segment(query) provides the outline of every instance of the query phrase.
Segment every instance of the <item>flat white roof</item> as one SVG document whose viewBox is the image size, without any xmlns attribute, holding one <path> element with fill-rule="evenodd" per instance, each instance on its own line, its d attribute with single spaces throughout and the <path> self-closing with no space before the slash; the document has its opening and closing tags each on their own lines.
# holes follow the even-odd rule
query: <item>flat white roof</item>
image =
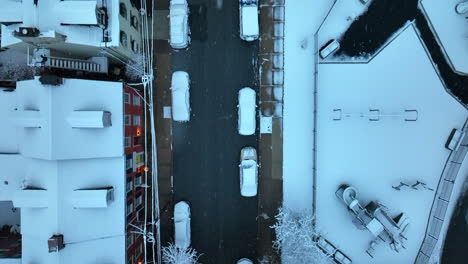
<svg viewBox="0 0 468 264">
<path fill-rule="evenodd" d="M 13 24 L 8 26 L 2 25 L 2 34 L 1 38 L 3 47 L 15 44 L 22 41 L 13 36 L 13 31 L 17 30 L 21 27 L 32 27 L 37 28 L 41 32 L 55 31 L 63 35 L 68 36 L 64 42 L 89 46 L 101 47 L 103 38 L 103 30 L 97 26 L 82 26 L 85 25 L 97 25 L 96 8 L 101 6 L 101 1 L 91 0 L 69 1 L 52 0 L 38 1 L 36 6 L 32 1 L 26 1 L 18 2 L 14 0 L 5 0 L 1 3 L 7 7 L 6 11 L 0 11 L 0 22 L 9 22 L 15 20 L 21 24 Z M 119 0 L 111 0 L 107 2 L 108 22 L 108 29 L 110 33 L 111 41 L 107 46 L 119 46 L 119 30 L 120 26 L 119 17 Z"/>
<path fill-rule="evenodd" d="M 21 208 L 22 252 L 22 263 L 45 263 L 49 264 L 62 263 L 78 264 L 87 263 L 121 263 L 125 258 L 125 208 L 126 202 L 125 179 L 125 156 L 115 158 L 60 161 L 49 161 L 33 159 L 27 159 L 26 167 L 27 171 L 23 178 L 27 185 L 47 190 L 47 208 Z M 114 187 L 114 201 L 109 204 L 107 208 L 97 209 L 75 209 L 73 205 L 73 193 L 76 189 Z M 58 253 L 48 253 L 47 241 L 52 235 L 58 233 L 64 235 L 66 247 Z"/>
<path fill-rule="evenodd" d="M 33 80 L 17 82 L 18 104 L 18 114 L 25 110 L 37 110 L 40 117 L 41 128 L 22 128 L 18 126 L 22 154 L 27 157 L 56 160 L 57 159 L 72 159 L 106 157 L 117 157 L 123 155 L 123 84 L 118 82 L 97 81 L 74 79 L 64 79 L 63 85 L 56 86 L 42 85 L 37 78 Z M 108 127 L 88 129 L 73 128 L 67 120 L 74 110 L 95 111 L 107 111 L 111 113 L 112 126 Z"/>
</svg>

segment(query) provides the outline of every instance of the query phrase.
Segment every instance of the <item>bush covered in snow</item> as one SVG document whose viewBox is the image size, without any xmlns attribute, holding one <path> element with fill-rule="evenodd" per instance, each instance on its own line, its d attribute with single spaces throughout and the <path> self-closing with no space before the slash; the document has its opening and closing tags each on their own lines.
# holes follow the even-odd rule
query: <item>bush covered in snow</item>
<svg viewBox="0 0 468 264">
<path fill-rule="evenodd" d="M 333 263 L 329 257 L 322 251 L 318 247 L 315 239 L 318 235 L 315 230 L 313 224 L 314 217 L 310 213 L 304 212 L 297 213 L 285 208 L 279 208 L 279 213 L 275 216 L 276 220 L 276 224 L 272 226 L 276 234 L 276 240 L 272 242 L 274 249 L 281 251 L 282 263 L 289 264 L 312 264 Z"/>
<path fill-rule="evenodd" d="M 6 50 L 0 52 L 0 80 L 7 80 L 18 81 L 23 80 L 32 79 L 37 72 L 37 68 L 33 67 L 27 65 L 27 55 L 17 51 L 13 50 Z"/>
<path fill-rule="evenodd" d="M 170 243 L 167 247 L 163 247 L 162 250 L 162 259 L 164 263 L 169 264 L 196 264 L 200 255 L 199 255 L 195 249 L 189 248 L 180 248 L 175 246 L 175 244 Z"/>
</svg>

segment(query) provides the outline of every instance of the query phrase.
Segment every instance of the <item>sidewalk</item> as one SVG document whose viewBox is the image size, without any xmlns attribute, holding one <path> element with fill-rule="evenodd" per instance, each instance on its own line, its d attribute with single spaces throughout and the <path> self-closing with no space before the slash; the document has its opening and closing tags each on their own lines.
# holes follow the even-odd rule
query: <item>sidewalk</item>
<svg viewBox="0 0 468 264">
<path fill-rule="evenodd" d="M 262 259 L 267 260 L 271 263 L 281 263 L 279 256 L 272 246 L 272 241 L 276 239 L 274 231 L 271 227 L 275 222 L 275 216 L 282 203 L 283 192 L 282 169 L 283 146 L 282 133 L 283 65 L 284 0 L 264 0 L 260 2 L 260 28 L 261 34 L 258 58 L 260 77 L 259 83 L 260 105 L 261 117 L 271 118 L 271 128 L 268 132 L 264 131 L 259 135 L 260 171 L 258 197 L 257 245 L 258 259 Z"/>
<path fill-rule="evenodd" d="M 161 246 L 166 246 L 168 242 L 171 242 L 173 232 L 172 215 L 173 204 L 172 179 L 172 120 L 170 114 L 170 108 L 166 108 L 166 114 L 164 108 L 171 105 L 170 80 L 171 76 L 170 48 L 167 40 L 168 24 L 167 14 L 169 1 L 165 0 L 156 0 L 154 13 L 155 15 L 155 55 L 155 73 L 154 86 L 155 90 L 154 97 L 155 106 L 154 111 L 156 122 L 157 146 L 158 174 L 159 194 L 161 229 Z"/>
</svg>

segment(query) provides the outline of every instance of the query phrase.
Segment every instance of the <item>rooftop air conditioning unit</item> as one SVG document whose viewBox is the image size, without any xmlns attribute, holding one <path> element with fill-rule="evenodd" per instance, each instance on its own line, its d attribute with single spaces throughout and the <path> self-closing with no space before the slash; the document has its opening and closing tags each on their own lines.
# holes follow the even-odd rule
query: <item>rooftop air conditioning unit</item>
<svg viewBox="0 0 468 264">
<path fill-rule="evenodd" d="M 37 28 L 27 27 L 20 27 L 18 31 L 15 35 L 19 37 L 38 37 L 40 32 L 39 31 Z"/>
<path fill-rule="evenodd" d="M 49 253 L 53 252 L 57 252 L 64 248 L 65 247 L 64 240 L 64 236 L 61 234 L 57 235 L 54 235 L 48 239 L 48 245 Z"/>
</svg>

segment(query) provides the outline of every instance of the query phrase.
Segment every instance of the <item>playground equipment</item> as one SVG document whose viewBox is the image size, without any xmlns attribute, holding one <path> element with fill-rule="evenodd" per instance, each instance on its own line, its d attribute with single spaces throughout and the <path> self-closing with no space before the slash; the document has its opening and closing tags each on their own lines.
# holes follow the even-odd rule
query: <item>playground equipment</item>
<svg viewBox="0 0 468 264">
<path fill-rule="evenodd" d="M 335 193 L 337 197 L 345 203 L 348 208 L 365 228 L 366 229 L 371 232 L 375 239 L 371 242 L 367 251 L 366 251 L 372 258 L 372 253 L 379 240 L 383 242 L 388 242 L 394 251 L 399 252 L 400 249 L 405 248 L 404 244 L 404 240 L 407 240 L 405 233 L 409 224 L 409 219 L 403 212 L 393 218 L 389 216 L 386 208 L 382 204 L 375 202 L 370 202 L 364 207 L 362 206 L 357 198 L 357 192 L 355 188 L 343 184 Z"/>
<path fill-rule="evenodd" d="M 370 108 L 367 113 L 363 112 L 359 113 L 346 113 L 340 108 L 333 109 L 332 118 L 335 121 L 339 121 L 345 118 L 366 118 L 370 121 L 380 121 L 381 119 L 392 118 L 403 118 L 404 121 L 417 121 L 418 117 L 418 111 L 414 109 L 406 109 L 401 113 L 386 113 L 380 110 L 381 109 Z"/>
</svg>

